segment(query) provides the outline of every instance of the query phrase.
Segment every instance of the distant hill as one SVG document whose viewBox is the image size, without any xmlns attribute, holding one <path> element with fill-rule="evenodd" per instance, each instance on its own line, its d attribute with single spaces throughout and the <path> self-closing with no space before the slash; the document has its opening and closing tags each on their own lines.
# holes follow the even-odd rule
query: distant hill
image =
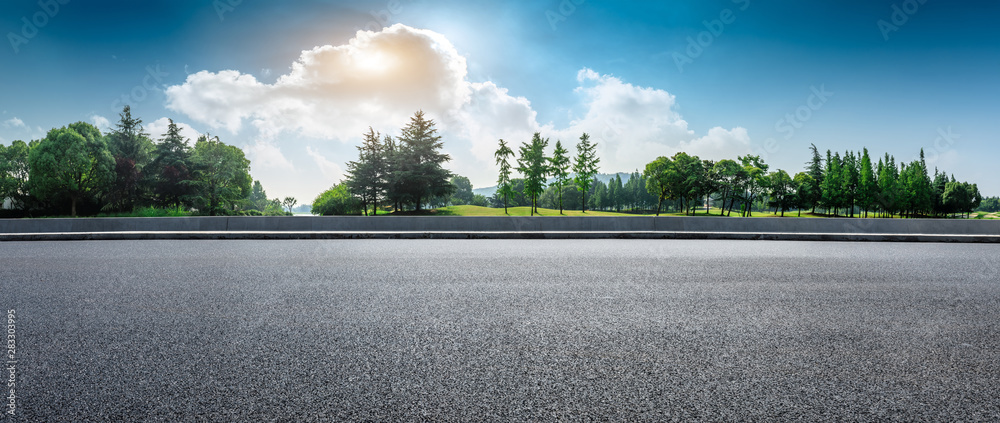
<svg viewBox="0 0 1000 423">
<path fill-rule="evenodd" d="M 594 177 L 606 184 L 617 175 L 620 175 L 624 185 L 630 178 L 631 173 L 621 172 L 614 174 L 598 174 Z M 497 186 L 493 186 L 473 189 L 473 193 L 482 195 L 486 197 L 492 197 L 497 190 Z M 555 180 L 549 178 L 548 183 L 551 184 Z"/>
</svg>

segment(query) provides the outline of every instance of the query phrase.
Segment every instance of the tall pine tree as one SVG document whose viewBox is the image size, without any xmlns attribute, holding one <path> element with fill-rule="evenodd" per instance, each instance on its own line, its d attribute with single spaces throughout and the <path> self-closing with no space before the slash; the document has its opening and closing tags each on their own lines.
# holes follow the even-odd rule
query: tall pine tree
<svg viewBox="0 0 1000 423">
<path fill-rule="evenodd" d="M 496 163 L 500 168 L 500 172 L 498 178 L 498 189 L 497 193 L 502 199 L 504 206 L 505 214 L 507 214 L 508 200 L 514 196 L 513 188 L 511 178 L 511 165 L 509 161 L 513 156 L 513 152 L 503 139 L 499 139 L 499 149 L 495 153 Z"/>
<path fill-rule="evenodd" d="M 588 134 L 583 133 L 577 146 L 577 155 L 574 160 L 573 169 L 575 175 L 574 182 L 578 190 L 582 192 L 581 205 L 582 212 L 585 213 L 587 204 L 586 196 L 594 182 L 594 178 L 598 171 L 598 165 L 600 160 L 596 155 L 596 143 L 590 143 Z"/>
<path fill-rule="evenodd" d="M 548 144 L 548 139 L 541 138 L 540 133 L 535 132 L 533 136 L 531 143 L 522 143 L 518 160 L 518 166 L 517 170 L 524 176 L 524 194 L 530 198 L 532 215 L 537 212 L 537 200 L 539 195 L 544 191 L 546 184 L 546 178 L 549 173 L 548 159 L 544 154 L 544 150 Z"/>
<path fill-rule="evenodd" d="M 413 204 L 416 211 L 420 211 L 423 203 L 436 197 L 449 196 L 454 192 L 454 185 L 450 183 L 451 173 L 441 166 L 450 160 L 450 156 L 441 152 L 443 145 L 433 120 L 426 118 L 423 111 L 417 111 L 409 123 L 403 130 L 399 140 L 399 150 L 396 156 L 394 176 L 401 200 Z"/>
<path fill-rule="evenodd" d="M 570 153 L 562 146 L 561 141 L 557 140 L 553 154 L 549 160 L 551 173 L 555 180 L 555 185 L 558 195 L 558 202 L 560 214 L 563 214 L 563 190 L 568 184 L 570 180 L 569 176 L 570 158 L 567 154 Z"/>
</svg>

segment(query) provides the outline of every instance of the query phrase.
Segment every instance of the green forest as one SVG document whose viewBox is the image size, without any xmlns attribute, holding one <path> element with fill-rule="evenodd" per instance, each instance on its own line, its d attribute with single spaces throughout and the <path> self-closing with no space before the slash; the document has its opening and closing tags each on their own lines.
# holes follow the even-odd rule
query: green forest
<svg viewBox="0 0 1000 423">
<path fill-rule="evenodd" d="M 498 172 L 496 189 L 491 197 L 475 194 L 468 178 L 454 174 L 444 167 L 452 158 L 442 152 L 443 142 L 432 120 L 418 110 L 396 137 L 369 129 L 362 137 L 356 160 L 347 163 L 347 177 L 319 195 L 310 205 L 313 215 L 435 214 L 432 209 L 463 205 L 504 209 L 526 207 L 530 216 L 540 209 L 583 212 L 592 211 L 658 215 L 662 213 L 754 216 L 754 212 L 770 215 L 870 217 L 971 217 L 972 212 L 1000 213 L 1000 198 L 983 198 L 976 184 L 960 181 L 940 170 L 928 168 L 921 150 L 919 159 L 904 164 L 888 154 L 872 158 L 867 150 L 823 153 L 813 144 L 801 170 L 794 173 L 772 168 L 758 156 L 749 155 L 714 161 L 679 152 L 670 157 L 657 157 L 640 170 L 608 176 L 599 173 L 600 159 L 588 134 L 582 134 L 575 146 L 543 138 L 539 132 L 516 147 L 501 139 L 494 156 Z M 129 106 L 125 106 L 113 128 L 106 135 L 89 123 L 79 122 L 50 130 L 43 139 L 0 145 L 0 199 L 4 199 L 3 217 L 86 216 L 288 215 L 299 202 L 293 197 L 271 198 L 250 175 L 250 162 L 240 148 L 223 143 L 218 136 L 202 135 L 193 143 L 181 136 L 179 127 L 171 120 L 166 132 L 155 137 L 143 132 L 142 120 L 132 116 Z"/>
<path fill-rule="evenodd" d="M 113 130 L 105 134 L 89 123 L 79 122 L 50 130 L 43 139 L 27 142 L 13 141 L 10 146 L 0 145 L 0 198 L 10 205 L 3 213 L 7 217 L 72 216 L 160 216 L 201 215 L 284 215 L 298 202 L 293 198 L 269 199 L 259 182 L 250 177 L 250 162 L 240 148 L 223 143 L 218 137 L 207 134 L 200 136 L 193 145 L 180 135 L 179 127 L 171 120 L 167 130 L 156 142 L 142 130 L 142 120 L 132 116 L 130 106 L 125 106 Z"/>
</svg>

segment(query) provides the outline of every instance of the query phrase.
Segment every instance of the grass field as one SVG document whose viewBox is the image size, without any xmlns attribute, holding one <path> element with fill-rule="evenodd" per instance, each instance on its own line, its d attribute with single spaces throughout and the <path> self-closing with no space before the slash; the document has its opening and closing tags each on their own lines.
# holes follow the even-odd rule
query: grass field
<svg viewBox="0 0 1000 423">
<path fill-rule="evenodd" d="M 446 216 L 504 216 L 504 208 L 492 208 L 467 205 L 461 206 L 452 206 L 435 209 L 424 212 L 419 215 Z M 563 216 L 653 216 L 653 213 L 624 213 L 601 211 L 588 211 L 584 213 L 578 210 L 564 210 Z M 795 211 L 786 211 L 783 217 L 788 218 L 814 218 L 833 217 L 818 213 L 814 214 L 804 211 L 800 215 Z M 529 207 L 509 207 L 507 216 L 530 216 L 530 211 Z M 560 216 L 559 211 L 553 209 L 539 208 L 535 216 L 551 216 L 556 217 Z M 718 208 L 713 208 L 707 213 L 703 210 L 698 211 L 694 216 L 705 216 L 718 217 L 720 212 Z M 754 212 L 752 217 L 782 217 L 780 213 L 768 212 Z M 995 219 L 1000 218 L 997 213 L 978 212 L 979 219 Z M 662 212 L 659 216 L 686 216 L 682 212 Z M 734 211 L 730 216 L 738 216 L 738 212 Z M 977 214 L 973 214 L 971 218 L 976 218 Z"/>
<path fill-rule="evenodd" d="M 492 208 L 467 205 L 461 206 L 452 206 L 431 210 L 426 214 L 441 216 L 504 216 L 504 208 Z M 563 210 L 563 216 L 653 216 L 653 213 L 624 213 L 601 211 L 588 211 L 584 213 L 578 210 Z M 507 216 L 530 216 L 530 207 L 510 207 Z M 553 209 L 539 208 L 536 215 L 543 216 L 560 216 L 559 211 Z M 703 210 L 693 214 L 697 216 L 710 216 L 719 217 L 720 209 L 712 209 L 707 213 Z M 769 212 L 754 212 L 753 217 L 780 217 L 780 213 L 776 214 Z M 800 217 L 824 217 L 824 215 L 805 213 Z M 660 216 L 684 216 L 683 213 L 664 213 Z M 796 217 L 796 212 L 786 212 L 784 217 Z M 731 215 L 736 216 L 737 212 Z"/>
</svg>

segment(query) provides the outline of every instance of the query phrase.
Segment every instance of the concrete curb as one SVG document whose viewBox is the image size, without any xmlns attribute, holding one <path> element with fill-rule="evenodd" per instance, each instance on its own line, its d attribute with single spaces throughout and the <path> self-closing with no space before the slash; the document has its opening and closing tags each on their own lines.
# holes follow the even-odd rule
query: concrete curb
<svg viewBox="0 0 1000 423">
<path fill-rule="evenodd" d="M 115 231 L 111 232 L 54 232 L 32 233 L 0 233 L 0 241 L 78 241 L 101 240 L 219 240 L 344 239 L 689 239 L 822 241 L 890 242 L 1000 243 L 1000 235 L 927 234 L 875 233 L 803 233 L 781 232 L 714 232 L 692 231 Z"/>
</svg>

